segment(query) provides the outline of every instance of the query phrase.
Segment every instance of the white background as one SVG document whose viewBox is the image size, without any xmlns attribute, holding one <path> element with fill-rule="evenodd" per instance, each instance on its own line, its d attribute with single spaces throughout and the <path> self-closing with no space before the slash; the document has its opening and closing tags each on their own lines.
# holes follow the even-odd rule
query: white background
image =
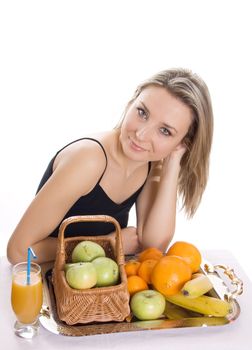
<svg viewBox="0 0 252 350">
<path fill-rule="evenodd" d="M 1 154 L 0 187 L 0 232 L 1 238 L 0 255 L 5 255 L 7 241 L 21 216 L 33 197 L 41 177 L 50 159 L 58 149 L 73 140 L 95 131 L 111 129 L 118 121 L 125 106 L 139 82 L 160 70 L 172 67 L 187 67 L 198 73 L 207 83 L 211 93 L 215 117 L 215 126 L 209 183 L 200 207 L 193 219 L 188 221 L 182 212 L 178 213 L 175 240 L 186 240 L 195 244 L 201 249 L 226 249 L 232 252 L 252 280 L 250 235 L 251 231 L 251 155 L 251 103 L 252 59 L 250 50 L 252 28 L 249 1 L 212 0 L 208 1 L 115 0 L 69 1 L 0 1 L 0 150 Z M 135 220 L 132 214 L 131 223 Z"/>
</svg>

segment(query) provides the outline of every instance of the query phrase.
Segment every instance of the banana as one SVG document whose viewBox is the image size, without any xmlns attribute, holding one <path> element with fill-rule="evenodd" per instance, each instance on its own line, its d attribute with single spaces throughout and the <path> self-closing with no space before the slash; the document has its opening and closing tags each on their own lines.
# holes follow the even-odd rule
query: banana
<svg viewBox="0 0 252 350">
<path fill-rule="evenodd" d="M 164 297 L 170 302 L 187 309 L 200 313 L 204 315 L 220 317 L 225 317 L 231 310 L 231 306 L 229 302 L 217 298 L 204 295 L 200 296 L 196 298 L 189 298 L 183 295 L 182 292 L 176 294 L 171 296 Z"/>
<path fill-rule="evenodd" d="M 181 290 L 182 294 L 187 297 L 190 298 L 195 298 L 201 296 L 206 293 L 213 288 L 213 286 L 210 280 L 206 275 L 202 274 L 201 274 L 186 282 Z"/>
<path fill-rule="evenodd" d="M 184 308 L 174 304 L 166 300 L 166 305 L 164 313 L 165 316 L 169 319 L 175 320 L 184 319 L 195 317 L 202 316 L 202 314 L 197 313 Z"/>
</svg>

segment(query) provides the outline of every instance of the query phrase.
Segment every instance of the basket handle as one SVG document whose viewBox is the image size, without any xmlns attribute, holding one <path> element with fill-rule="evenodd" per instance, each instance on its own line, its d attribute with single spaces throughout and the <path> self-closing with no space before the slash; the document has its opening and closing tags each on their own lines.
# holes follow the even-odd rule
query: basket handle
<svg viewBox="0 0 252 350">
<path fill-rule="evenodd" d="M 112 223 L 115 227 L 115 246 L 118 253 L 117 260 L 118 264 L 120 265 L 124 264 L 124 256 L 122 244 L 121 231 L 120 225 L 116 219 L 110 216 L 106 215 L 81 215 L 79 216 L 72 216 L 65 219 L 60 225 L 58 238 L 59 242 L 60 256 L 64 257 L 65 258 L 64 235 L 67 226 L 73 223 L 82 222 L 103 222 Z"/>
</svg>

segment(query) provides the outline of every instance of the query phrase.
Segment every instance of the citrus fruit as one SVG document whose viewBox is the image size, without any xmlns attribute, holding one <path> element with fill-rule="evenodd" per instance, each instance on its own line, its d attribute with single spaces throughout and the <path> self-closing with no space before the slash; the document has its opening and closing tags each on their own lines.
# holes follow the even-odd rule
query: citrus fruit
<svg viewBox="0 0 252 350">
<path fill-rule="evenodd" d="M 190 243 L 182 241 L 177 241 L 169 248 L 166 254 L 167 256 L 174 255 L 181 257 L 188 263 L 191 268 L 193 274 L 199 270 L 202 259 L 201 254 L 197 247 L 194 245 Z"/>
<path fill-rule="evenodd" d="M 176 256 L 166 256 L 161 258 L 154 267 L 151 274 L 151 282 L 155 289 L 164 295 L 169 296 L 178 293 L 186 282 L 191 279 L 192 272 L 190 267 L 183 258 Z"/>
<path fill-rule="evenodd" d="M 124 266 L 125 270 L 127 276 L 136 275 L 137 275 L 138 270 L 141 263 L 139 261 L 135 260 L 130 260 L 126 262 Z"/>
<path fill-rule="evenodd" d="M 130 295 L 131 296 L 137 292 L 148 289 L 148 285 L 147 284 L 141 277 L 136 275 L 132 275 L 127 278 L 127 285 L 128 291 Z"/>
<path fill-rule="evenodd" d="M 152 283 L 151 282 L 151 274 L 154 267 L 158 261 L 159 260 L 151 259 L 147 259 L 140 263 L 140 265 L 138 269 L 138 276 L 142 277 L 147 283 L 148 284 Z"/>
<path fill-rule="evenodd" d="M 159 260 L 163 255 L 162 251 L 157 248 L 153 247 L 149 247 L 151 248 L 147 248 L 140 253 L 138 257 L 138 260 L 141 262 L 145 260 L 150 259 Z"/>
</svg>

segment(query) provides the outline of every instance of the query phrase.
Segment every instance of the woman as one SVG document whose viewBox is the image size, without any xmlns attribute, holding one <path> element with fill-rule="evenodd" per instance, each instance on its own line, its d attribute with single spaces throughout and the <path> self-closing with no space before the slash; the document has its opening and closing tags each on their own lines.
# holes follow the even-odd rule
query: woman
<svg viewBox="0 0 252 350">
<path fill-rule="evenodd" d="M 41 181 L 37 194 L 17 226 L 8 243 L 7 252 L 8 259 L 12 264 L 25 260 L 28 246 L 32 246 L 38 255 L 38 263 L 55 259 L 58 228 L 63 219 L 73 215 L 102 214 L 111 215 L 118 220 L 122 228 L 123 245 L 125 254 L 137 252 L 140 248 L 154 246 L 164 251 L 173 237 L 175 225 L 177 194 L 181 195 L 183 206 L 189 217 L 193 216 L 198 206 L 207 183 L 209 160 L 212 139 L 213 121 L 211 102 L 207 87 L 198 76 L 185 69 L 173 69 L 160 72 L 139 86 L 126 108 L 123 119 L 119 125 L 111 131 L 98 134 L 72 142 L 57 153 L 50 163 Z M 65 236 L 78 235 L 94 235 L 107 234 L 114 235 L 112 224 L 85 223 L 77 226 L 69 226 Z M 127 226 L 129 210 L 136 203 L 136 228 Z"/>
</svg>

